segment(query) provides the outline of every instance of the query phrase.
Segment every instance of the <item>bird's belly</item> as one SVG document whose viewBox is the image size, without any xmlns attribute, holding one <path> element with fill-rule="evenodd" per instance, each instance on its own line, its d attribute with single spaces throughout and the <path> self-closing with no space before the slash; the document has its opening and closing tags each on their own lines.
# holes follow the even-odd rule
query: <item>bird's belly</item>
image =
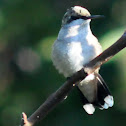
<svg viewBox="0 0 126 126">
<path fill-rule="evenodd" d="M 95 46 L 87 45 L 83 44 L 85 43 L 78 42 L 64 43 L 60 42 L 56 42 L 53 47 L 52 58 L 53 62 L 55 66 L 59 71 L 60 73 L 64 74 L 65 77 L 69 77 L 70 76 L 74 73 L 80 70 L 83 66 L 84 65 L 87 63 L 97 55 L 95 52 L 96 51 L 94 47 Z"/>
</svg>

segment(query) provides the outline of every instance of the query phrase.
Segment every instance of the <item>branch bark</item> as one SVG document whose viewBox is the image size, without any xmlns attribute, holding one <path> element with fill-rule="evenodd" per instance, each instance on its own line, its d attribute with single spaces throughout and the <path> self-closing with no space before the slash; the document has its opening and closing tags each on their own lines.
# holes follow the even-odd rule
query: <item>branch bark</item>
<svg viewBox="0 0 126 126">
<path fill-rule="evenodd" d="M 73 84 L 77 83 L 85 78 L 87 75 L 92 73 L 99 67 L 104 63 L 111 59 L 112 57 L 124 48 L 126 47 L 126 32 L 121 36 L 122 37 L 118 40 L 111 46 L 104 51 L 102 53 L 87 64 L 81 70 L 77 72 L 68 79 L 59 89 L 47 98 L 47 100 L 33 113 L 27 120 L 27 117 L 25 113 L 21 114 L 23 115 L 21 122 L 21 126 L 32 126 L 34 125 L 41 120 L 53 109 L 62 101 L 63 101 L 68 94 L 73 88 L 75 85 Z"/>
</svg>

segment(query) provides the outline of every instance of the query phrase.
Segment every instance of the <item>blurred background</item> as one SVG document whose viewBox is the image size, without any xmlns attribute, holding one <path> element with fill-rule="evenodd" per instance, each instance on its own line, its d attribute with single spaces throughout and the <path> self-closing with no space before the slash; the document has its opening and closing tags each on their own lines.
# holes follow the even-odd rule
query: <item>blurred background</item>
<svg viewBox="0 0 126 126">
<path fill-rule="evenodd" d="M 108 47 L 118 39 L 122 35 L 126 28 L 126 0 L 99 0 L 95 1 L 89 0 L 35 0 L 0 0 L 0 118 L 0 126 L 19 126 L 21 118 L 21 113 L 24 112 L 29 116 L 44 102 L 49 95 L 55 91 L 62 85 L 65 80 L 65 78 L 57 72 L 52 63 L 51 58 L 51 48 L 53 43 L 56 38 L 61 25 L 61 21 L 62 17 L 68 8 L 75 5 L 80 5 L 87 8 L 93 14 L 101 14 L 106 16 L 106 18 L 92 21 L 91 28 L 95 36 L 97 36 L 104 50 Z M 78 93 L 76 88 L 71 92 L 67 99 L 56 107 L 52 112 L 47 115 L 45 119 L 37 124 L 37 126 L 71 126 L 90 126 L 94 125 L 99 126 L 112 126 L 125 125 L 126 119 L 126 48 L 108 62 L 102 66 L 100 73 L 103 77 L 108 85 L 114 97 L 115 103 L 114 107 L 107 110 L 102 111 L 97 109 L 94 115 L 90 116 L 83 110 L 81 101 Z"/>
</svg>

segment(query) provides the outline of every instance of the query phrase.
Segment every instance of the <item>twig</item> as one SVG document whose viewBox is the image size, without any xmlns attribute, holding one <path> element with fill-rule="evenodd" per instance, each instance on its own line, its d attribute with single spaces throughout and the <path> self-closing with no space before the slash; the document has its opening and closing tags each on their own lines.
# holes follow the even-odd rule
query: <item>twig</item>
<svg viewBox="0 0 126 126">
<path fill-rule="evenodd" d="M 81 70 L 77 72 L 66 81 L 59 89 L 50 96 L 47 99 L 27 120 L 26 115 L 24 115 L 24 118 L 22 120 L 23 124 L 22 122 L 21 126 L 32 126 L 41 120 L 53 109 L 62 101 L 63 101 L 68 94 L 73 88 L 74 87 L 73 83 L 74 84 L 82 80 L 89 74 L 93 72 L 104 63 L 108 61 L 110 59 L 116 54 L 124 48 L 126 47 L 126 31 L 121 37 L 120 39 L 107 49 L 98 56 L 91 61 L 87 64 Z"/>
<path fill-rule="evenodd" d="M 32 124 L 28 121 L 27 116 L 24 112 L 22 112 L 21 125 L 19 126 L 33 126 L 33 124 Z"/>
</svg>

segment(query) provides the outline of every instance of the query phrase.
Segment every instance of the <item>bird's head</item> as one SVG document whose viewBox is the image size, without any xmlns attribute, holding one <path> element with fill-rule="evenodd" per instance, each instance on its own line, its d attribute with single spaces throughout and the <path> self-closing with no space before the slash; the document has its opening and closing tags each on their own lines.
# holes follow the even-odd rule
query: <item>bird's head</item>
<svg viewBox="0 0 126 126">
<path fill-rule="evenodd" d="M 101 18 L 105 16 L 101 15 L 91 15 L 87 9 L 80 6 L 73 6 L 75 7 L 71 7 L 70 10 L 69 8 L 63 17 L 62 21 L 62 25 L 68 24 L 74 21 L 77 21 L 78 19 L 82 19 L 82 20 L 85 25 L 86 22 L 90 22 L 91 19 Z"/>
</svg>

